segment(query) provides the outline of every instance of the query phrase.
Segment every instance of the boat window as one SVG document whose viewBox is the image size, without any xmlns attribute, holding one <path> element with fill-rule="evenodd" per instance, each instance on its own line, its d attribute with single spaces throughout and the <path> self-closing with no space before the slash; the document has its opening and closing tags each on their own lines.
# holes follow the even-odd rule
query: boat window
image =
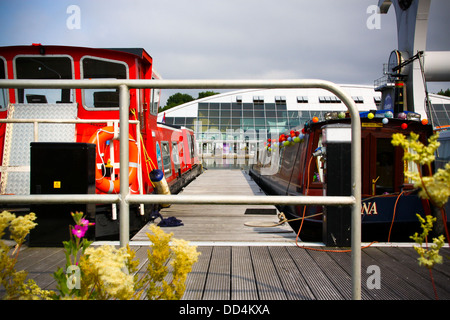
<svg viewBox="0 0 450 320">
<path fill-rule="evenodd" d="M 8 89 L 6 88 L 0 88 L 0 110 L 5 110 L 7 107 L 8 101 L 8 97 L 7 92 L 8 94 Z M 1 56 L 0 58 L 0 79 L 6 79 L 6 67 L 4 59 Z"/>
<path fill-rule="evenodd" d="M 90 57 L 84 57 L 82 60 L 82 79 L 128 79 L 128 72 L 127 65 L 123 62 Z M 84 105 L 88 108 L 119 108 L 119 89 L 84 89 Z"/>
<path fill-rule="evenodd" d="M 172 142 L 172 159 L 174 163 L 175 170 L 178 170 L 180 168 L 180 164 L 179 153 L 178 146 L 177 142 Z"/>
<path fill-rule="evenodd" d="M 151 92 L 151 104 L 150 113 L 153 115 L 157 115 L 158 113 L 158 107 L 160 103 L 161 90 L 159 89 L 152 89 Z"/>
<path fill-rule="evenodd" d="M 172 175 L 171 158 L 169 142 L 161 142 L 162 156 L 164 171 L 164 175 L 166 178 Z"/>
<path fill-rule="evenodd" d="M 188 139 L 189 147 L 191 155 L 190 158 L 191 156 L 192 165 L 194 160 L 193 160 L 196 156 L 196 147 L 194 135 L 189 135 L 190 139 Z"/>
<path fill-rule="evenodd" d="M 373 185 L 376 189 L 375 194 L 391 193 L 394 192 L 394 160 L 395 156 L 394 151 L 394 147 L 391 142 L 391 139 L 384 139 L 378 138 L 376 141 L 376 174 L 375 181 L 372 181 Z"/>
<path fill-rule="evenodd" d="M 324 180 L 324 171 L 323 162 L 325 161 L 323 157 L 321 155 L 320 157 L 316 157 L 316 164 L 317 172 L 314 173 L 313 177 L 313 181 L 316 182 L 323 182 Z M 318 144 L 318 148 L 323 148 L 322 139 L 322 134 L 320 134 Z"/>
<path fill-rule="evenodd" d="M 17 79 L 51 79 L 55 80 L 64 79 L 73 79 L 72 62 L 71 57 L 41 56 L 29 56 L 27 57 L 19 57 L 15 58 L 15 70 Z M 73 99 L 72 89 L 29 89 L 17 89 L 18 103 L 71 103 Z"/>
</svg>

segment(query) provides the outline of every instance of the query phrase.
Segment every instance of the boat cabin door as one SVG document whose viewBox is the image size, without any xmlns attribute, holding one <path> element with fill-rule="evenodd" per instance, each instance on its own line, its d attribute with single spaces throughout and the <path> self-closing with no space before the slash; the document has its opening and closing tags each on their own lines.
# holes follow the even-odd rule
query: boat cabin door
<svg viewBox="0 0 450 320">
<path fill-rule="evenodd" d="M 380 195 L 386 193 L 398 192 L 402 184 L 403 174 L 401 157 L 402 156 L 400 148 L 394 147 L 391 143 L 391 134 L 378 132 L 371 132 L 363 134 L 362 141 L 362 193 L 366 195 Z"/>
</svg>

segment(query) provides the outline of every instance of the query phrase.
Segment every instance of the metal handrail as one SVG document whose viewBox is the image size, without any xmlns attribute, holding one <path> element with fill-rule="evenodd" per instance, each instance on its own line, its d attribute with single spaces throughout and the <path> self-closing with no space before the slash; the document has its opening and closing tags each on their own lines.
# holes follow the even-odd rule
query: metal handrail
<svg viewBox="0 0 450 320">
<path fill-rule="evenodd" d="M 250 89 L 254 88 L 265 89 L 288 88 L 322 88 L 334 94 L 346 105 L 351 117 L 352 141 L 361 141 L 361 124 L 358 111 L 351 97 L 337 85 L 328 81 L 314 80 L 118 80 L 106 79 L 84 80 L 21 80 L 0 80 L 0 88 L 114 88 L 119 89 L 120 129 L 119 136 L 121 150 L 120 163 L 121 170 L 128 171 L 129 167 L 129 159 L 128 148 L 130 88 L 190 89 Z M 246 203 L 259 204 L 277 204 L 281 203 L 297 205 L 306 204 L 348 205 L 352 206 L 352 235 L 351 239 L 352 265 L 352 299 L 361 299 L 361 143 L 351 143 L 351 173 L 352 195 L 347 197 L 316 197 L 308 196 L 296 197 L 258 196 L 255 200 L 238 199 Z M 26 196 L 2 195 L 0 201 L 4 203 L 17 203 L 18 199 L 22 203 L 30 203 L 34 202 L 47 203 L 64 202 L 69 203 L 74 201 L 88 203 L 120 203 L 120 246 L 126 246 L 129 241 L 129 203 L 174 203 L 178 201 L 185 203 L 192 203 L 195 198 L 185 199 L 179 196 L 149 195 L 131 195 L 129 191 L 129 182 L 128 175 L 124 175 L 120 181 L 120 193 L 116 195 L 30 195 Z M 228 204 L 236 204 L 237 197 L 212 196 L 202 196 L 201 203 Z"/>
</svg>

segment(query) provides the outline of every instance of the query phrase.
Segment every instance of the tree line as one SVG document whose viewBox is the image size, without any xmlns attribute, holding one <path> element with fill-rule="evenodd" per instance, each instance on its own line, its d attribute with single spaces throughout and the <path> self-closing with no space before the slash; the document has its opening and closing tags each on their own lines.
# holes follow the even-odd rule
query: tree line
<svg viewBox="0 0 450 320">
<path fill-rule="evenodd" d="M 200 99 L 218 94 L 220 94 L 218 92 L 210 91 L 206 91 L 202 92 L 199 92 L 197 98 L 192 97 L 190 94 L 182 93 L 179 92 L 174 94 L 169 97 L 167 101 L 165 106 L 160 109 L 159 112 L 161 112 L 165 111 L 174 107 L 191 101 Z"/>
</svg>

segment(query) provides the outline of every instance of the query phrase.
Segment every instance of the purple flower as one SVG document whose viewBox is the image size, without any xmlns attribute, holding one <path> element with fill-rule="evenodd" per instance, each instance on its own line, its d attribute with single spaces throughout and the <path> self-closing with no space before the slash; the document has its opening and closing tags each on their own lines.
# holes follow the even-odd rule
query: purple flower
<svg viewBox="0 0 450 320">
<path fill-rule="evenodd" d="M 76 225 L 72 230 L 73 235 L 74 235 L 79 238 L 85 237 L 84 236 L 88 228 L 87 226 L 81 225 Z"/>
<path fill-rule="evenodd" d="M 96 224 L 94 223 L 90 223 L 89 220 L 85 219 L 80 219 L 79 225 L 80 224 L 82 226 L 87 228 L 88 226 L 92 226 Z"/>
</svg>

